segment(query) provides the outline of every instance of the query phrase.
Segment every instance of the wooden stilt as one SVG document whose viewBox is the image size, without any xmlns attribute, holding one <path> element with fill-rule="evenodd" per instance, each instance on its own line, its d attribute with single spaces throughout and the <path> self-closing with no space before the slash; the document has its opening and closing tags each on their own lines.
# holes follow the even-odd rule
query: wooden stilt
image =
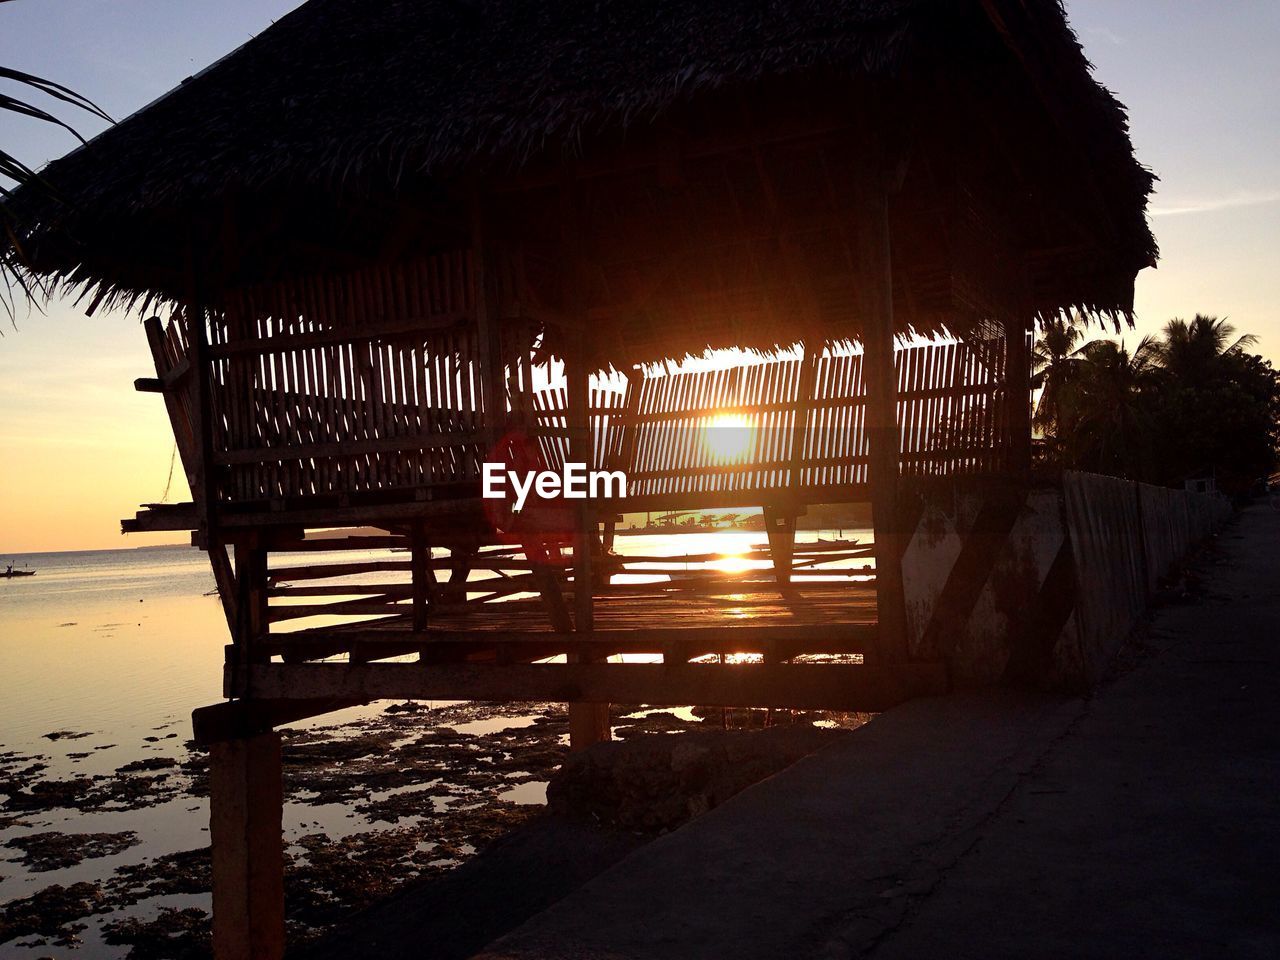
<svg viewBox="0 0 1280 960">
<path fill-rule="evenodd" d="M 575 751 L 584 749 L 596 743 L 611 740 L 610 705 L 605 703 L 571 702 L 568 706 L 570 737 L 570 750 Z"/>
<path fill-rule="evenodd" d="M 428 620 L 427 611 L 430 589 L 429 582 L 432 572 L 430 561 L 430 552 L 427 546 L 426 536 L 422 524 L 415 524 L 411 532 L 411 557 L 412 609 L 412 624 L 414 632 L 421 632 L 427 629 Z"/>
<path fill-rule="evenodd" d="M 1020 317 L 1006 320 L 1006 365 L 1005 373 L 1008 395 L 1006 406 L 1007 416 L 1008 472 L 1015 476 L 1025 476 L 1030 472 L 1032 463 L 1032 416 L 1030 386 L 1031 379 L 1029 333 L 1027 321 Z"/>
<path fill-rule="evenodd" d="M 268 576 L 267 553 L 252 539 L 235 543 L 235 581 L 237 590 L 236 613 L 237 622 L 234 638 L 239 656 L 246 662 L 256 662 L 260 659 L 254 649 L 256 642 L 267 632 L 269 621 L 267 582 Z"/>
<path fill-rule="evenodd" d="M 767 504 L 763 509 L 764 520 L 775 577 L 780 584 L 789 584 L 791 579 L 797 517 L 795 509 L 782 509 Z"/>
<path fill-rule="evenodd" d="M 214 743 L 210 749 L 210 832 L 213 878 L 213 951 L 215 960 L 277 960 L 283 956 L 285 940 L 283 879 L 282 786 L 279 734 L 272 732 L 245 738 Z"/>
<path fill-rule="evenodd" d="M 862 319 L 865 380 L 867 387 L 868 478 L 872 504 L 877 586 L 877 604 L 880 635 L 878 654 L 890 662 L 907 659 L 907 640 L 901 559 L 905 545 L 899 517 L 900 437 L 897 419 L 897 376 L 895 368 L 893 294 L 887 190 L 883 173 L 871 165 L 858 172 L 859 220 L 856 229 L 858 261 L 862 283 Z"/>
<path fill-rule="evenodd" d="M 211 540 L 207 545 L 208 551 L 216 585 L 229 629 L 234 636 L 237 629 L 238 619 L 236 608 L 238 593 L 234 571 L 224 543 Z"/>
<path fill-rule="evenodd" d="M 594 588 L 593 557 L 599 541 L 594 505 L 589 498 L 579 501 L 573 551 L 574 621 L 576 632 L 590 633 L 594 627 Z M 566 359 L 566 374 L 568 378 L 568 393 L 571 460 L 591 465 L 594 461 L 588 422 L 589 368 L 586 351 L 576 351 L 576 356 Z M 580 750 L 611 738 L 609 703 L 572 702 L 568 705 L 571 749 Z M 575 662 L 584 662 L 583 655 L 571 655 L 569 659 Z"/>
<path fill-rule="evenodd" d="M 497 442 L 504 430 L 507 416 L 505 382 L 506 373 L 501 350 L 501 333 L 496 324 L 497 300 L 483 205 L 478 194 L 473 192 L 470 199 L 471 256 L 475 278 L 475 306 L 477 330 L 477 349 L 480 377 L 480 397 L 482 402 L 485 448 L 491 458 L 496 456 Z"/>
<path fill-rule="evenodd" d="M 593 627 L 593 618 L 592 561 L 599 535 L 594 502 L 589 497 L 577 501 L 573 551 L 575 625 L 579 631 L 590 631 Z M 590 371 L 586 351 L 576 350 L 573 356 L 565 358 L 565 370 L 567 379 L 568 423 L 570 436 L 569 453 L 571 461 L 586 464 L 588 469 L 593 468 L 593 456 L 588 409 Z"/>
<path fill-rule="evenodd" d="M 593 630 L 594 599 L 592 566 L 598 540 L 598 532 L 594 504 L 590 498 L 575 501 L 577 506 L 573 548 L 574 627 L 579 631 Z M 594 462 L 589 423 L 588 405 L 590 373 L 586 351 L 576 349 L 573 356 L 565 358 L 565 370 L 567 379 L 568 419 L 570 437 L 569 452 L 571 461 L 587 464 L 589 470 Z"/>
<path fill-rule="evenodd" d="M 581 187 L 576 183 L 565 183 L 564 188 L 564 267 L 567 280 L 566 309 L 575 322 L 582 323 L 573 347 L 564 358 L 567 390 L 570 459 L 591 469 L 595 466 L 589 407 L 593 355 L 590 342 L 590 329 L 585 316 L 587 278 L 583 263 L 584 247 Z M 576 632 L 589 633 L 594 629 L 594 586 L 593 555 L 599 547 L 599 533 L 595 505 L 590 497 L 579 500 L 574 534 L 573 561 L 574 624 Z M 590 702 L 569 702 L 570 749 L 579 750 L 611 738 L 608 703 Z M 567 658 L 574 662 L 586 662 L 586 655 L 574 654 Z"/>
</svg>

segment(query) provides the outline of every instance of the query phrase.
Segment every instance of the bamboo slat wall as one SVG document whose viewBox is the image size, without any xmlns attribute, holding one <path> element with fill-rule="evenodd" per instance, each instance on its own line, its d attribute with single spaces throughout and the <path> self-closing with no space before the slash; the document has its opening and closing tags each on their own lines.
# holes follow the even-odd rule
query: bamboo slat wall
<svg viewBox="0 0 1280 960">
<path fill-rule="evenodd" d="M 856 487 L 867 484 L 866 390 L 860 354 L 779 360 L 734 368 L 673 373 L 625 383 L 616 381 L 593 388 L 591 402 L 596 453 L 594 467 L 624 469 L 630 497 Z M 1003 466 L 1003 350 L 990 344 L 940 343 L 901 349 L 896 354 L 903 475 L 932 476 L 996 472 Z M 564 388 L 555 385 L 535 395 L 534 403 L 544 459 L 550 469 L 560 469 L 567 449 Z M 714 434 L 739 430 L 744 448 L 727 453 Z"/>
<path fill-rule="evenodd" d="M 467 255 L 454 253 L 334 276 L 324 276 L 237 293 L 208 324 L 214 465 L 219 469 L 219 495 L 228 500 L 245 501 L 325 494 L 344 494 L 467 481 L 477 477 L 484 454 L 479 435 L 484 414 L 474 319 L 474 280 Z"/>
<path fill-rule="evenodd" d="M 198 389 L 180 392 L 187 408 L 204 398 L 208 410 L 186 409 L 188 424 L 207 422 L 213 493 L 223 502 L 241 503 L 393 492 L 454 485 L 460 492 L 476 486 L 490 442 L 513 427 L 533 433 L 547 468 L 561 469 L 568 451 L 567 398 L 563 383 L 531 389 L 550 369 L 534 376 L 528 320 L 503 320 L 504 335 L 523 346 L 497 350 L 509 362 L 486 391 L 477 316 L 476 278 L 468 253 L 458 252 L 236 292 L 205 315 L 206 361 Z M 588 396 L 595 468 L 624 470 L 631 499 L 715 495 L 720 497 L 793 490 L 846 495 L 867 484 L 866 392 L 860 355 L 826 353 L 723 368 L 598 378 Z M 995 472 L 1004 464 L 1002 343 L 984 342 L 928 344 L 897 351 L 902 470 L 908 476 Z M 172 323 L 153 347 L 161 367 L 178 368 L 192 352 L 183 323 Z M 510 407 L 488 423 L 484 398 L 503 395 Z M 733 430 L 744 438 L 737 449 L 727 449 L 715 437 Z"/>
<path fill-rule="evenodd" d="M 630 384 L 616 380 L 590 385 L 588 398 L 593 457 L 592 469 L 627 469 L 626 438 L 627 406 L 631 396 Z M 567 416 L 567 391 L 562 382 L 531 393 L 534 430 L 542 460 L 548 469 L 559 471 L 568 459 L 569 439 Z"/>
</svg>

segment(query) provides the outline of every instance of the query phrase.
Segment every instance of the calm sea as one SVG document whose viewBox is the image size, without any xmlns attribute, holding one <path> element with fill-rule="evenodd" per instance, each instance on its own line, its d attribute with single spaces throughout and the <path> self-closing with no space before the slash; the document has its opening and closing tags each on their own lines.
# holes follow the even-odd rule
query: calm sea
<svg viewBox="0 0 1280 960">
<path fill-rule="evenodd" d="M 35 577 L 0 580 L 0 741 L 8 750 L 50 746 L 42 735 L 60 730 L 109 732 L 118 739 L 175 719 L 186 720 L 192 707 L 220 697 L 219 665 L 228 632 L 217 597 L 206 595 L 214 586 L 206 555 L 192 547 L 158 547 L 137 549 L 27 554 L 19 562 L 38 573 Z"/>
</svg>

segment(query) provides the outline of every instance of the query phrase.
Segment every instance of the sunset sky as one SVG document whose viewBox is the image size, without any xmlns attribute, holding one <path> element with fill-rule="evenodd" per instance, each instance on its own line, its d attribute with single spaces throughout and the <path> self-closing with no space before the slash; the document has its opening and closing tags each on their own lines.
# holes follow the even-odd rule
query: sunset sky
<svg viewBox="0 0 1280 960">
<path fill-rule="evenodd" d="M 1280 4 L 1272 0 L 1124 0 L 1068 0 L 1068 12 L 1101 78 L 1129 106 L 1137 155 L 1162 178 L 1153 205 L 1153 224 L 1164 255 L 1158 271 L 1144 271 L 1137 284 L 1138 335 L 1156 331 L 1168 318 L 1203 312 L 1227 316 L 1240 329 L 1258 334 L 1261 353 L 1280 361 L 1280 145 Z M 132 379 L 153 373 L 138 318 L 106 313 L 88 319 L 69 301 L 20 318 L 0 340 L 0 562 L 40 551 L 135 546 L 179 537 L 121 538 L 117 521 L 164 494 L 173 446 L 161 400 L 132 391 Z M 0 63 L 67 84 L 97 101 L 112 116 L 122 119 L 249 38 L 298 3 L 285 0 L 15 0 L 0 4 Z M 33 166 L 52 159 L 76 145 L 69 134 L 31 120 L 0 113 L 0 145 Z M 98 132 L 102 123 L 63 112 L 86 135 Z M 186 499 L 187 491 L 179 472 L 169 499 Z"/>
</svg>

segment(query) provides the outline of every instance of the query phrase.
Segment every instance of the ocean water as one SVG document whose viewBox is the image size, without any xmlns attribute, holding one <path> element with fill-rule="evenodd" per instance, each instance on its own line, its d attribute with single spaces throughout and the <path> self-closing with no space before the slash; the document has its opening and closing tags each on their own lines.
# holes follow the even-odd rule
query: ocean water
<svg viewBox="0 0 1280 960">
<path fill-rule="evenodd" d="M 192 547 L 156 547 L 129 550 L 87 551 L 24 555 L 22 565 L 38 571 L 35 577 L 0 580 L 0 741 L 10 750 L 50 744 L 42 735 L 60 730 L 105 732 L 120 740 L 168 721 L 188 720 L 191 707 L 220 698 L 220 661 L 228 633 L 218 598 L 205 595 L 215 588 L 206 555 Z"/>
</svg>

